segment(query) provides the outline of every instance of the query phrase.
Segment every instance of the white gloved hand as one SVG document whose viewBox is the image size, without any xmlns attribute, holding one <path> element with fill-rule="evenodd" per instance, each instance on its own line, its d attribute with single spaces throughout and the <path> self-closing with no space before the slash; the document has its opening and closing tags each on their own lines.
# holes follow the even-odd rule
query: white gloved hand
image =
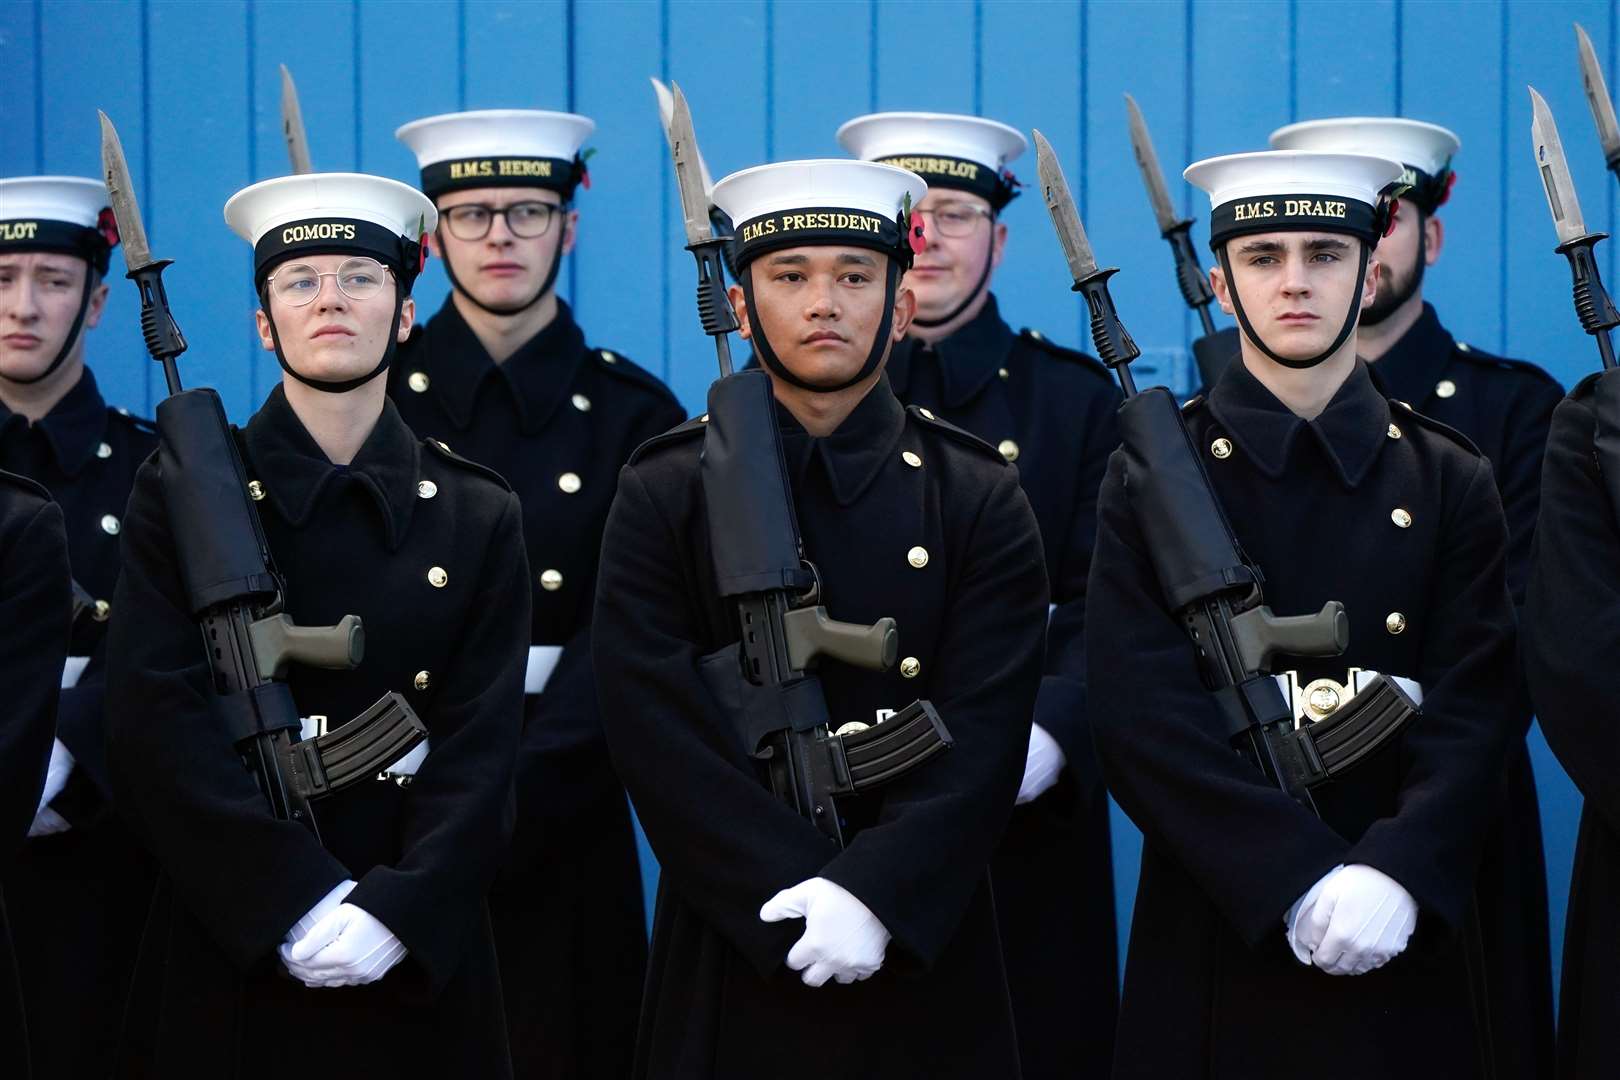
<svg viewBox="0 0 1620 1080">
<path fill-rule="evenodd" d="M 70 777 L 76 758 L 58 738 L 53 743 L 44 786 L 36 812 L 36 816 L 28 832 L 29 837 L 49 835 L 66 831 L 70 828 L 69 823 L 57 813 L 49 808 L 49 804 L 61 793 Z"/>
<path fill-rule="evenodd" d="M 1302 911 L 1308 911 L 1315 903 L 1325 883 L 1345 867 L 1339 864 L 1322 876 L 1305 894 L 1295 901 L 1285 914 L 1283 918 L 1287 941 L 1297 960 L 1304 966 L 1312 966 L 1311 948 L 1299 939 L 1298 933 L 1300 928 L 1299 915 Z"/>
<path fill-rule="evenodd" d="M 1015 805 L 1021 805 L 1036 799 L 1056 783 L 1066 763 L 1066 756 L 1061 747 L 1045 728 L 1038 724 L 1032 724 L 1027 755 L 1022 781 L 1015 801 Z"/>
<path fill-rule="evenodd" d="M 343 881 L 333 888 L 308 912 L 291 927 L 285 936 L 286 944 L 291 945 L 308 936 L 316 925 L 339 906 L 350 892 L 356 887 L 357 882 L 351 879 Z"/>
<path fill-rule="evenodd" d="M 831 881 L 817 876 L 776 894 L 762 906 L 759 918 L 767 923 L 802 917 L 806 922 L 805 931 L 786 956 L 788 967 L 801 973 L 801 980 L 807 985 L 818 988 L 834 977 L 839 983 L 846 984 L 867 979 L 881 968 L 891 935 L 869 908 L 850 892 Z"/>
<path fill-rule="evenodd" d="M 1305 948 L 1315 966 L 1329 975 L 1359 975 L 1375 970 L 1403 952 L 1416 925 L 1418 910 L 1415 900 L 1398 882 L 1370 866 L 1350 863 L 1324 880 L 1313 903 L 1298 912 L 1295 929 L 1299 948 Z"/>
<path fill-rule="evenodd" d="M 380 979 L 407 955 L 408 950 L 386 925 L 358 906 L 343 903 L 322 919 L 298 942 L 278 947 L 282 961 L 292 975 L 312 988 L 323 988 L 366 985 Z"/>
</svg>

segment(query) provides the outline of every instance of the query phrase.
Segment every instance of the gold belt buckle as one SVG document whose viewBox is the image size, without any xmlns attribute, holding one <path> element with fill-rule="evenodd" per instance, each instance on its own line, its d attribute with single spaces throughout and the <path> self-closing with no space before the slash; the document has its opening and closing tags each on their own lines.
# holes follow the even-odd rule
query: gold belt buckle
<svg viewBox="0 0 1620 1080">
<path fill-rule="evenodd" d="M 1356 694 L 1357 676 L 1363 669 L 1353 667 L 1348 670 L 1347 679 L 1342 683 L 1330 678 L 1318 678 L 1301 686 L 1296 670 L 1283 673 L 1287 681 L 1290 703 L 1297 729 L 1307 723 L 1316 723 L 1328 718 L 1349 702 Z"/>
</svg>

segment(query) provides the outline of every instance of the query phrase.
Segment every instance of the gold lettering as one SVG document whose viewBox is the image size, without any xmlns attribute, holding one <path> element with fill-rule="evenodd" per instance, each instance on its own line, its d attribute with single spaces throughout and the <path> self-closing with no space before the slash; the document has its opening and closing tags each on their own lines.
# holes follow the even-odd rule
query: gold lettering
<svg viewBox="0 0 1620 1080">
<path fill-rule="evenodd" d="M 335 239 L 352 240 L 356 239 L 356 230 L 353 224 L 338 222 L 324 222 L 290 226 L 283 230 L 282 243 L 289 244 L 313 240 L 331 240 Z"/>
<path fill-rule="evenodd" d="M 30 240 L 36 237 L 39 222 L 7 222 L 0 224 L 0 241 L 17 241 Z"/>
</svg>

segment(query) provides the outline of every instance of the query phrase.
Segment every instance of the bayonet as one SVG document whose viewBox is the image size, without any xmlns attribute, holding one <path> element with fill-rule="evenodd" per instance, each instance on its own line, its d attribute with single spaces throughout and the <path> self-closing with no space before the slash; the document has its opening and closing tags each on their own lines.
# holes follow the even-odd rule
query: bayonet
<svg viewBox="0 0 1620 1080">
<path fill-rule="evenodd" d="M 723 250 L 732 242 L 729 235 L 715 236 L 712 227 L 713 211 L 696 142 L 690 110 L 679 85 L 671 88 L 671 112 L 667 130 L 682 208 L 687 246 L 696 259 L 699 273 L 697 303 L 704 332 L 712 336 L 722 377 L 732 375 L 728 335 L 739 328 L 725 290 L 723 271 Z"/>
<path fill-rule="evenodd" d="M 1620 178 L 1620 126 L 1613 103 L 1609 96 L 1604 75 L 1591 41 L 1583 27 L 1577 22 L 1575 28 L 1578 40 L 1578 50 L 1584 91 L 1595 123 L 1608 168 Z"/>
<path fill-rule="evenodd" d="M 1555 250 L 1566 256 L 1572 269 L 1574 303 L 1583 328 L 1596 341 L 1604 369 L 1614 368 L 1615 359 L 1608 331 L 1620 323 L 1620 316 L 1604 288 L 1593 248 L 1607 234 L 1587 232 L 1555 121 L 1546 102 L 1534 88 L 1529 87 L 1532 104 L 1532 136 L 1537 171 L 1541 177 L 1560 243 Z"/>
<path fill-rule="evenodd" d="M 288 68 L 285 64 L 280 64 L 280 70 L 282 86 L 281 109 L 282 130 L 287 146 L 292 174 L 306 174 L 314 171 L 296 86 Z"/>
<path fill-rule="evenodd" d="M 656 77 L 650 78 L 657 99 L 662 127 L 668 143 L 673 151 L 675 138 L 671 131 L 674 109 L 674 98 L 668 86 Z M 694 140 L 691 145 L 699 168 L 705 193 L 712 191 L 713 180 L 701 153 L 698 151 Z"/>
<path fill-rule="evenodd" d="M 1187 305 L 1199 314 L 1205 340 L 1216 333 L 1210 309 L 1214 296 L 1193 247 L 1190 234 L 1192 219 L 1177 217 L 1145 120 L 1131 95 L 1126 93 L 1130 135 L 1135 157 L 1162 235 L 1172 247 L 1178 286 Z"/>
<path fill-rule="evenodd" d="M 1073 289 L 1083 294 L 1090 310 L 1092 336 L 1099 358 L 1113 368 L 1128 398 L 1136 392 L 1128 364 L 1141 353 L 1117 316 L 1108 288 L 1108 280 L 1118 268 L 1099 268 L 1059 161 L 1045 137 L 1036 129 L 1032 133 L 1036 148 L 1037 171 L 1042 193 L 1074 280 Z"/>
</svg>

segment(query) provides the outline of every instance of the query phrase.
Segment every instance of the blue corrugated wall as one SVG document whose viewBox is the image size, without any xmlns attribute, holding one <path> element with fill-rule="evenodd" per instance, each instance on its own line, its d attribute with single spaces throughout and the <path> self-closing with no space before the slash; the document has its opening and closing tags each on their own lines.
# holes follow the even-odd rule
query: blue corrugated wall
<svg viewBox="0 0 1620 1080">
<path fill-rule="evenodd" d="M 1206 155 L 1259 148 L 1272 127 L 1292 120 L 1347 113 L 1399 114 L 1446 124 L 1463 138 L 1443 260 L 1427 281 L 1448 327 L 1483 348 L 1535 360 L 1570 385 L 1596 362 L 1577 325 L 1529 147 L 1528 81 L 1536 84 L 1558 116 L 1591 227 L 1613 231 L 1616 202 L 1581 94 L 1571 22 L 1586 25 L 1613 81 L 1620 74 L 1614 2 L 1406 0 L 1201 0 L 1042 2 L 864 0 L 692 2 L 676 0 L 0 0 L 0 177 L 33 173 L 99 174 L 95 109 L 105 109 L 121 130 L 156 251 L 177 261 L 166 281 L 193 348 L 183 362 L 188 382 L 217 385 L 235 417 L 244 419 L 278 378 L 276 364 L 255 343 L 248 249 L 223 227 L 219 208 L 238 187 L 286 171 L 279 128 L 277 63 L 288 63 L 298 80 L 316 167 L 416 179 L 412 159 L 391 133 L 410 118 L 467 108 L 524 106 L 581 111 L 597 120 L 591 190 L 581 194 L 582 238 L 561 285 L 595 343 L 619 349 L 662 375 L 694 409 L 714 371 L 691 307 L 692 275 L 647 76 L 679 80 L 692 103 L 704 153 L 715 175 L 771 159 L 840 154 L 833 132 L 845 118 L 876 109 L 964 110 L 1043 130 L 1061 154 L 1101 259 L 1122 266 L 1114 296 L 1159 379 L 1185 390 L 1194 321 L 1181 304 L 1130 156 L 1121 93 L 1132 92 L 1145 112 L 1167 170 Z M 1073 344 L 1084 341 L 1084 323 L 1038 199 L 1021 198 L 1006 212 L 1013 238 L 996 286 L 1009 320 Z M 90 354 L 108 398 L 149 416 L 162 383 L 141 350 L 133 290 L 117 287 Z M 1537 734 L 1532 736 L 1543 797 L 1555 941 L 1560 937 L 1579 799 Z M 1118 817 L 1116 875 L 1123 910 L 1134 892 L 1139 837 Z M 431 312 L 448 286 L 431 266 L 417 293 Z M 1174 183 L 1187 212 L 1208 217 L 1191 190 Z M 1606 273 L 1615 281 L 1617 244 L 1607 245 Z"/>
</svg>

